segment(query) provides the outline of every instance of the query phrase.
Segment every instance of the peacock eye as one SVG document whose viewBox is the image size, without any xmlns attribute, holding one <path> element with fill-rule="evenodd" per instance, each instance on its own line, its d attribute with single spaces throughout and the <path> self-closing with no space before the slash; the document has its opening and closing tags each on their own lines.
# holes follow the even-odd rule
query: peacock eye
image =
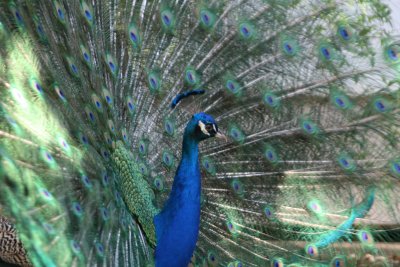
<svg viewBox="0 0 400 267">
<path fill-rule="evenodd" d="M 206 127 L 207 132 L 209 132 L 213 130 L 213 128 L 211 124 L 207 124 Z"/>
</svg>

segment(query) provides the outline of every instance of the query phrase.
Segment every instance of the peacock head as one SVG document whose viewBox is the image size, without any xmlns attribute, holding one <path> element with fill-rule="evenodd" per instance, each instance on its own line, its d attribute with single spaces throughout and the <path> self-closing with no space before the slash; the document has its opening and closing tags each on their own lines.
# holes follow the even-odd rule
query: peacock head
<svg viewBox="0 0 400 267">
<path fill-rule="evenodd" d="M 219 132 L 218 127 L 216 122 L 212 116 L 202 112 L 193 115 L 192 118 L 187 125 L 185 130 L 185 134 L 190 136 L 196 140 L 197 141 L 202 141 L 211 137 L 223 138 L 226 139 L 225 135 Z"/>
</svg>

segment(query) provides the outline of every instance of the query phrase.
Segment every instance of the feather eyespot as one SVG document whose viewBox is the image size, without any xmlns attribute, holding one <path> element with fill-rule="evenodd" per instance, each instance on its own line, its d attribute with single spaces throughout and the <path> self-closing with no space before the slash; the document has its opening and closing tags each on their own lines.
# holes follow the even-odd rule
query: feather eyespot
<svg viewBox="0 0 400 267">
<path fill-rule="evenodd" d="M 43 34 L 44 36 L 44 31 L 42 26 L 39 24 L 38 26 L 37 24 L 36 30 L 37 28 L 37 32 L 40 33 L 38 34 L 42 36 Z"/>
<path fill-rule="evenodd" d="M 400 59 L 400 45 L 396 44 L 393 44 L 386 48 L 385 55 L 386 59 L 390 62 L 395 63 L 399 63 Z"/>
<path fill-rule="evenodd" d="M 346 26 L 342 25 L 338 27 L 338 33 L 342 40 L 347 41 L 351 40 L 352 36 L 351 30 Z"/>
<path fill-rule="evenodd" d="M 306 248 L 306 252 L 310 257 L 314 257 L 318 256 L 319 252 L 318 254 L 318 248 L 314 245 L 307 245 Z"/>
<path fill-rule="evenodd" d="M 64 20 L 64 13 L 59 7 L 57 10 L 58 17 L 62 20 Z"/>
<path fill-rule="evenodd" d="M 140 162 L 138 168 L 139 166 L 139 171 L 140 171 L 142 175 L 147 176 L 149 175 L 149 170 L 146 164 L 142 162 Z"/>
<path fill-rule="evenodd" d="M 239 30 L 241 38 L 248 40 L 253 38 L 255 34 L 255 31 L 254 26 L 249 23 L 248 23 L 244 22 L 246 23 L 241 23 L 239 26 Z"/>
<path fill-rule="evenodd" d="M 235 179 L 236 180 L 233 180 L 231 185 L 234 192 L 236 194 L 239 196 L 242 196 L 244 193 L 244 189 L 243 185 L 239 180 Z"/>
<path fill-rule="evenodd" d="M 91 189 L 92 187 L 92 185 L 88 176 L 83 174 L 82 176 L 81 174 L 81 178 L 82 182 L 86 188 Z"/>
<path fill-rule="evenodd" d="M 304 119 L 306 120 L 302 120 L 300 124 L 301 124 L 301 128 L 308 134 L 313 135 L 317 135 L 319 132 L 320 131 L 316 124 L 312 121 L 308 119 Z"/>
<path fill-rule="evenodd" d="M 211 266 L 217 266 L 218 262 L 218 260 L 217 255 L 213 252 L 209 252 L 207 256 L 208 262 Z"/>
<path fill-rule="evenodd" d="M 284 265 L 284 263 L 282 259 L 274 259 L 273 261 L 272 259 L 271 266 L 272 267 L 283 267 Z"/>
<path fill-rule="evenodd" d="M 166 9 L 161 12 L 161 19 L 162 25 L 164 29 L 169 31 L 173 29 L 175 23 L 175 19 L 174 16 L 170 10 Z"/>
<path fill-rule="evenodd" d="M 74 240 L 72 240 L 70 241 L 70 245 L 71 247 L 73 252 L 76 254 L 80 253 L 81 249 L 79 243 Z"/>
<path fill-rule="evenodd" d="M 81 135 L 81 138 L 80 139 L 83 144 L 86 145 L 88 144 L 88 139 L 85 135 Z"/>
<path fill-rule="evenodd" d="M 321 50 L 322 55 L 327 59 L 329 59 L 327 60 L 331 59 L 331 54 L 330 50 L 326 47 L 322 47 Z"/>
<path fill-rule="evenodd" d="M 91 21 L 93 18 L 89 10 L 85 10 L 84 13 L 87 19 Z"/>
<path fill-rule="evenodd" d="M 318 47 L 318 53 L 321 60 L 325 62 L 330 62 L 337 58 L 337 52 L 334 48 L 330 43 L 321 43 Z"/>
<path fill-rule="evenodd" d="M 274 218 L 274 212 L 272 208 L 268 206 L 265 206 L 263 210 L 264 214 L 268 220 L 270 220 Z"/>
<path fill-rule="evenodd" d="M 171 136 L 174 135 L 175 129 L 173 122 L 169 120 L 166 120 L 164 124 L 164 128 L 166 133 Z"/>
<path fill-rule="evenodd" d="M 338 257 L 333 258 L 330 264 L 330 267 L 345 267 L 346 265 L 346 258 L 342 256 L 338 256 Z"/>
<path fill-rule="evenodd" d="M 141 43 L 141 38 L 140 34 L 139 29 L 134 22 L 131 22 L 131 24 L 128 30 L 129 39 L 130 39 L 132 46 L 136 49 L 140 47 Z"/>
<path fill-rule="evenodd" d="M 344 153 L 340 155 L 339 156 L 337 159 L 338 162 L 340 167 L 344 170 L 347 171 L 354 171 L 356 168 L 356 163 L 350 156 L 345 153 Z"/>
<path fill-rule="evenodd" d="M 214 26 L 216 19 L 216 18 L 215 14 L 211 12 L 212 11 L 206 9 L 202 9 L 200 12 L 200 26 L 201 24 L 202 28 L 207 29 L 207 30 L 212 28 Z"/>
<path fill-rule="evenodd" d="M 16 18 L 19 23 L 23 23 L 23 20 L 21 15 L 19 11 L 15 11 L 15 13 L 14 13 Z"/>
<path fill-rule="evenodd" d="M 210 157 L 206 156 L 204 157 L 203 157 L 201 162 L 203 167 L 209 175 L 215 175 L 216 171 L 215 165 L 213 161 Z"/>
<path fill-rule="evenodd" d="M 44 188 L 42 188 L 39 190 L 42 196 L 47 200 L 52 200 L 53 198 L 52 194 L 46 189 Z"/>
<path fill-rule="evenodd" d="M 208 26 L 208 25 L 210 21 L 209 15 L 205 13 L 203 13 L 202 16 L 202 20 L 204 24 Z"/>
<path fill-rule="evenodd" d="M 41 85 L 36 81 L 33 82 L 33 87 L 40 93 L 44 92 L 43 91 L 43 89 Z"/>
<path fill-rule="evenodd" d="M 358 237 L 361 243 L 364 245 L 368 246 L 373 245 L 374 241 L 374 239 L 372 235 L 369 231 L 364 230 L 360 230 L 358 233 Z"/>
<path fill-rule="evenodd" d="M 173 167 L 174 163 L 174 159 L 172 154 L 168 151 L 164 151 L 162 155 L 162 159 L 165 166 L 169 168 Z"/>
<path fill-rule="evenodd" d="M 154 179 L 153 183 L 154 187 L 159 191 L 162 191 L 164 188 L 164 184 L 163 179 L 159 176 L 158 176 Z"/>
<path fill-rule="evenodd" d="M 297 42 L 296 42 L 293 40 L 284 40 L 282 43 L 282 48 L 284 53 L 288 56 L 292 56 L 296 55 L 299 49 L 298 48 Z"/>
<path fill-rule="evenodd" d="M 235 94 L 239 93 L 240 89 L 240 87 L 239 83 L 236 83 L 238 82 L 232 80 L 228 80 L 226 83 L 226 89 L 231 93 Z"/>
<path fill-rule="evenodd" d="M 108 160 L 110 156 L 110 154 L 106 149 L 102 149 L 101 155 L 102 154 L 104 159 Z"/>
<path fill-rule="evenodd" d="M 338 106 L 343 107 L 345 106 L 345 103 L 342 98 L 338 97 L 336 97 L 335 99 L 335 103 L 336 102 Z"/>
<path fill-rule="evenodd" d="M 72 64 L 71 67 L 71 68 L 73 71 L 73 72 L 77 74 L 78 73 L 78 69 L 77 69 L 76 65 Z"/>
<path fill-rule="evenodd" d="M 280 104 L 280 101 L 278 97 L 274 94 L 270 92 L 268 92 L 264 94 L 263 99 L 264 103 L 269 107 L 273 108 L 277 108 Z"/>
<path fill-rule="evenodd" d="M 147 145 L 145 140 L 140 140 L 139 142 L 138 149 L 140 154 L 142 155 L 146 155 L 147 153 Z"/>
<path fill-rule="evenodd" d="M 100 209 L 100 213 L 104 221 L 107 221 L 109 218 L 109 213 L 107 209 L 108 208 L 103 207 L 101 208 Z"/>
<path fill-rule="evenodd" d="M 226 225 L 227 228 L 230 233 L 234 236 L 238 235 L 239 234 L 239 230 L 237 225 L 232 221 L 231 220 L 227 220 Z"/>
<path fill-rule="evenodd" d="M 136 108 L 134 103 L 131 97 L 128 97 L 127 100 L 127 105 L 129 113 L 129 114 L 133 116 L 135 113 L 135 108 Z"/>
<path fill-rule="evenodd" d="M 189 68 L 187 68 L 185 74 L 185 80 L 188 85 L 193 86 L 199 83 L 199 76 L 196 72 L 195 69 Z"/>
<path fill-rule="evenodd" d="M 267 160 L 271 163 L 275 164 L 278 163 L 279 159 L 277 154 L 274 148 L 271 146 L 267 144 L 264 151 L 264 155 Z"/>
<path fill-rule="evenodd" d="M 72 210 L 75 215 L 79 217 L 81 217 L 83 214 L 83 210 L 81 206 L 78 202 L 73 202 L 72 205 Z"/>
<path fill-rule="evenodd" d="M 102 176 L 102 182 L 103 186 L 106 186 L 104 187 L 108 186 L 109 182 L 109 177 L 105 171 Z"/>
<path fill-rule="evenodd" d="M 162 16 L 164 24 L 168 26 L 171 24 L 171 20 L 169 16 L 166 14 L 165 14 Z"/>
<path fill-rule="evenodd" d="M 400 177 L 400 160 L 398 159 L 393 160 L 390 164 L 390 169 L 392 173 L 393 174 L 398 177 Z"/>
<path fill-rule="evenodd" d="M 137 35 L 136 34 L 136 33 L 131 31 L 130 34 L 131 40 L 136 43 L 138 39 Z"/>
<path fill-rule="evenodd" d="M 98 256 L 103 257 L 104 255 L 104 248 L 102 244 L 97 242 L 95 245 L 97 254 Z"/>
<path fill-rule="evenodd" d="M 383 113 L 387 112 L 391 110 L 393 105 L 389 100 L 382 98 L 377 98 L 373 103 L 374 109 L 379 112 Z"/>
<path fill-rule="evenodd" d="M 307 207 L 306 207 L 308 211 L 315 215 L 319 215 L 321 214 L 323 210 L 322 211 L 322 207 L 318 200 L 312 200 L 307 203 Z"/>
</svg>

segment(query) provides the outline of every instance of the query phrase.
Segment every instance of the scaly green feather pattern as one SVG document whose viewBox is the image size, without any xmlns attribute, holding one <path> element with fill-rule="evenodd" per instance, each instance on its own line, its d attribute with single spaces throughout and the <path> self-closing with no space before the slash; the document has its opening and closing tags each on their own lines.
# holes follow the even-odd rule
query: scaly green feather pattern
<svg viewBox="0 0 400 267">
<path fill-rule="evenodd" d="M 113 153 L 111 158 L 113 162 L 116 173 L 120 178 L 120 184 L 119 186 L 124 200 L 131 212 L 138 217 L 139 222 L 151 244 L 154 246 L 156 243 L 155 229 L 153 221 L 154 216 L 160 211 L 153 206 L 154 193 L 140 171 L 138 165 L 134 163 L 134 159 L 125 147 L 121 141 L 116 143 L 117 147 Z"/>
</svg>

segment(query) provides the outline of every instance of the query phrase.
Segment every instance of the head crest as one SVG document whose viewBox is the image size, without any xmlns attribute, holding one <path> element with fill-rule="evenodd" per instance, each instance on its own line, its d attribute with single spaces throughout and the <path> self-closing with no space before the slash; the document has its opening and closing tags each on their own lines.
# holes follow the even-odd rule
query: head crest
<svg viewBox="0 0 400 267">
<path fill-rule="evenodd" d="M 178 94 L 172 101 L 171 105 L 171 109 L 174 109 L 179 102 L 183 99 L 188 97 L 192 95 L 197 95 L 206 93 L 204 92 L 206 91 L 201 89 L 197 89 L 195 90 L 189 91 L 182 93 Z"/>
</svg>

